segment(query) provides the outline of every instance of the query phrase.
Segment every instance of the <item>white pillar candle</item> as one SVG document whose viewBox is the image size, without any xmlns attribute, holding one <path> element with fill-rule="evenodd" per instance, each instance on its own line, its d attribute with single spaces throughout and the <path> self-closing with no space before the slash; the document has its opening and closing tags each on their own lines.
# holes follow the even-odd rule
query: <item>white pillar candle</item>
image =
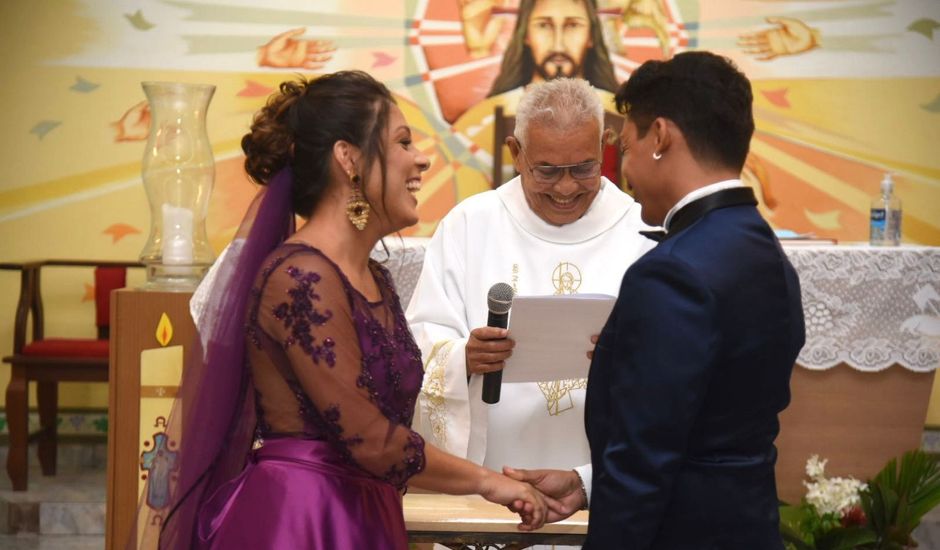
<svg viewBox="0 0 940 550">
<path fill-rule="evenodd" d="M 189 209 L 168 204 L 162 204 L 163 226 L 162 257 L 162 263 L 168 265 L 187 265 L 193 263 L 193 212 Z"/>
</svg>

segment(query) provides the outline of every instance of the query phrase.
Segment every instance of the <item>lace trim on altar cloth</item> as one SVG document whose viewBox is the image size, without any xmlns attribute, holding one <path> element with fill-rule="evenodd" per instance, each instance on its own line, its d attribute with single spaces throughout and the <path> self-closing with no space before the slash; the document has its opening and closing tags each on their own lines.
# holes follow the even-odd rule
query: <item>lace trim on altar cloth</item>
<svg viewBox="0 0 940 550">
<path fill-rule="evenodd" d="M 823 370 L 844 363 L 857 370 L 872 372 L 883 370 L 895 364 L 915 372 L 929 372 L 940 366 L 940 248 L 926 247 L 872 248 L 874 247 L 841 247 L 785 248 L 788 256 L 799 274 L 806 325 L 806 343 L 798 358 L 798 364 L 811 370 Z"/>
</svg>

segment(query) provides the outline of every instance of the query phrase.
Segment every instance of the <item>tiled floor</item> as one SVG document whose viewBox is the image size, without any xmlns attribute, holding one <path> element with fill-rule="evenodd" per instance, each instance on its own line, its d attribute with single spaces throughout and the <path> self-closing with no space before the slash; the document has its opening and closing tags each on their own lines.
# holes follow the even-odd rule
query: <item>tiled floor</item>
<svg viewBox="0 0 940 550">
<path fill-rule="evenodd" d="M 0 535 L 0 548 L 7 550 L 102 550 L 105 546 L 104 536 L 45 535 L 31 534 L 19 534 L 17 535 Z"/>
<path fill-rule="evenodd" d="M 106 507 L 106 446 L 103 442 L 90 445 L 64 444 L 59 447 L 58 476 L 44 478 L 35 459 L 35 448 L 30 449 L 31 466 L 28 492 L 13 492 L 5 468 L 0 467 L 0 513 L 5 514 L 0 519 L 0 550 L 99 550 L 105 547 L 104 531 Z M 28 510 L 31 504 L 38 505 L 38 518 L 32 517 L 30 532 L 9 533 L 9 507 L 14 506 Z M 0 465 L 5 467 L 7 447 L 0 445 Z M 36 533 L 36 519 L 38 519 L 38 533 Z"/>
</svg>

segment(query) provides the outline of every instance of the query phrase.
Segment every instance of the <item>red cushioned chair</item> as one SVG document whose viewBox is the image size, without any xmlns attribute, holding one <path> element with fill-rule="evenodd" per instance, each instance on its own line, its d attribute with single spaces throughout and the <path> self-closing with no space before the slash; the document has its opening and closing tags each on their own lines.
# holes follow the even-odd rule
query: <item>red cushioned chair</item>
<svg viewBox="0 0 940 550">
<path fill-rule="evenodd" d="M 28 479 L 28 388 L 30 380 L 37 382 L 37 394 L 40 428 L 38 435 L 38 454 L 43 475 L 56 475 L 58 387 L 59 381 L 104 382 L 108 381 L 110 291 L 126 286 L 126 267 L 141 266 L 135 262 L 124 262 L 69 260 L 48 260 L 20 264 L 0 263 L 0 269 L 19 270 L 21 278 L 20 293 L 15 317 L 13 355 L 3 358 L 4 362 L 11 364 L 11 377 L 6 392 L 6 412 L 9 429 L 9 450 L 7 469 L 15 491 L 26 491 Z M 44 331 L 44 318 L 40 279 L 42 269 L 50 267 L 94 267 L 97 339 L 58 338 L 46 337 Z M 32 338 L 27 342 L 28 322 L 32 329 Z"/>
<path fill-rule="evenodd" d="M 623 115 L 605 111 L 604 116 L 605 129 L 609 129 L 611 133 L 605 141 L 602 153 L 602 175 L 622 188 L 620 169 L 621 154 L 618 142 L 624 119 Z M 515 123 L 515 116 L 506 114 L 503 106 L 496 106 L 494 110 L 494 142 L 492 180 L 492 187 L 496 188 L 509 180 L 504 172 L 504 153 L 508 152 L 505 142 L 507 137 L 513 135 Z M 511 154 L 506 160 L 506 164 L 511 164 Z"/>
</svg>

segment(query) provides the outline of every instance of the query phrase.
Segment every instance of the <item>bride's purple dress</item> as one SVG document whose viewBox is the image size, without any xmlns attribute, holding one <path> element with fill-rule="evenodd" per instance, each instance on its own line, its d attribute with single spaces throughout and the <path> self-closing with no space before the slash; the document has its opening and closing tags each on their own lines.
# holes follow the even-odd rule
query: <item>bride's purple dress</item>
<svg viewBox="0 0 940 550">
<path fill-rule="evenodd" d="M 409 428 L 423 374 L 420 352 L 411 335 L 387 271 L 375 262 L 369 265 L 381 291 L 381 300 L 372 303 L 353 287 L 337 266 L 318 250 L 302 244 L 286 243 L 277 248 L 265 262 L 249 298 L 246 350 L 255 396 L 258 426 L 253 451 L 243 473 L 217 490 L 199 511 L 198 538 L 209 548 L 320 549 L 324 550 L 407 549 L 407 542 L 400 497 L 409 478 L 424 469 L 424 440 Z"/>
</svg>

